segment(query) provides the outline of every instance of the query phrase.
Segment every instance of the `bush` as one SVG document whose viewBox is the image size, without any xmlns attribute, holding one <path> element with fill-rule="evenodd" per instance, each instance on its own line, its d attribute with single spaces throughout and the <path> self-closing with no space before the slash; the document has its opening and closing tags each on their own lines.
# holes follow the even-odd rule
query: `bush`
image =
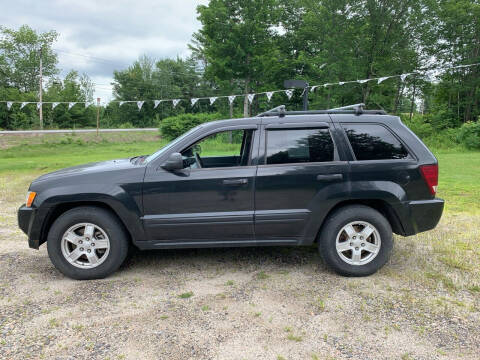
<svg viewBox="0 0 480 360">
<path fill-rule="evenodd" d="M 129 129 L 133 128 L 133 125 L 129 122 L 124 122 L 126 123 L 122 123 L 119 127 L 121 129 Z"/>
<path fill-rule="evenodd" d="M 404 124 L 410 128 L 416 135 L 422 139 L 430 136 L 435 132 L 431 124 L 425 121 L 425 117 L 417 114 L 412 117 L 410 120 L 408 116 L 402 116 L 402 120 Z"/>
<path fill-rule="evenodd" d="M 207 122 L 221 119 L 224 117 L 218 113 L 198 113 L 196 114 L 182 114 L 175 116 L 169 117 L 162 120 L 160 124 L 160 132 L 162 136 L 169 140 L 176 138 L 186 132 L 192 128 L 205 122 Z"/>
<path fill-rule="evenodd" d="M 457 137 L 458 141 L 466 147 L 470 149 L 480 149 L 480 122 L 468 122 L 463 124 L 459 130 Z"/>
</svg>

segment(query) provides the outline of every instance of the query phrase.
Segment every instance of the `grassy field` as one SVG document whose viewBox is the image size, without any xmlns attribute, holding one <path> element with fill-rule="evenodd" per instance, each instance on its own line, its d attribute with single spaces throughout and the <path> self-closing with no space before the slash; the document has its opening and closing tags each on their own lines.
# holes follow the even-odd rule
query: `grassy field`
<svg viewBox="0 0 480 360">
<path fill-rule="evenodd" d="M 397 237 L 391 261 L 375 275 L 359 279 L 338 277 L 323 266 L 315 248 L 283 248 L 176 250 L 136 254 L 119 272 L 105 280 L 82 282 L 67 280 L 52 267 L 44 247 L 38 252 L 27 249 L 26 237 L 16 226 L 16 209 L 23 201 L 28 185 L 36 176 L 55 169 L 87 162 L 147 154 L 159 148 L 164 143 L 155 135 L 132 134 L 127 137 L 111 136 L 107 138 L 58 136 L 46 139 L 0 139 L 0 317 L 0 358 L 17 359 L 35 358 L 148 359 L 166 358 L 171 359 L 254 359 L 477 359 L 480 345 L 480 234 L 480 152 L 434 150 L 440 162 L 440 180 L 438 196 L 446 199 L 446 212 L 435 230 L 407 238 Z"/>
</svg>

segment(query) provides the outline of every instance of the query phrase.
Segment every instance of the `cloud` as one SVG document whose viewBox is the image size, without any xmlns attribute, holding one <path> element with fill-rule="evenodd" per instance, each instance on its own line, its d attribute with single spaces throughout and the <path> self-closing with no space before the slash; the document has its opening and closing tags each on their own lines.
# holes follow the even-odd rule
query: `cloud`
<svg viewBox="0 0 480 360">
<path fill-rule="evenodd" d="M 86 73 L 96 82 L 107 84 L 112 81 L 113 70 L 123 69 L 143 54 L 156 58 L 183 56 L 188 55 L 188 46 L 192 33 L 198 30 L 200 25 L 197 19 L 196 7 L 201 4 L 207 4 L 209 0 L 184 0 L 180 1 L 162 0 L 109 1 L 91 0 L 74 1 L 58 0 L 50 1 L 18 0 L 2 7 L 0 14 L 0 24 L 13 29 L 26 24 L 38 31 L 56 30 L 60 35 L 53 47 L 58 50 L 59 66 L 64 74 L 73 69 L 81 73 Z M 110 90 L 97 88 L 97 95 L 102 94 L 102 99 L 109 94 Z"/>
</svg>

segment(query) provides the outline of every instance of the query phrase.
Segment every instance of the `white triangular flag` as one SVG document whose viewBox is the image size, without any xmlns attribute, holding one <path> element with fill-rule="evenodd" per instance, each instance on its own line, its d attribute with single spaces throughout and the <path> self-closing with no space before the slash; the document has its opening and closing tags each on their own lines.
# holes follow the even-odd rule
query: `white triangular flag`
<svg viewBox="0 0 480 360">
<path fill-rule="evenodd" d="M 176 107 L 181 100 L 182 99 L 173 99 L 172 102 L 174 108 Z"/>
<path fill-rule="evenodd" d="M 42 105 L 42 102 L 37 102 L 36 105 L 37 110 L 39 110 Z"/>
<path fill-rule="evenodd" d="M 191 105 L 192 107 L 198 102 L 199 98 L 191 98 Z"/>
<path fill-rule="evenodd" d="M 316 91 L 314 90 L 319 86 L 312 86 L 310 90 L 312 92 Z"/>
<path fill-rule="evenodd" d="M 154 100 L 154 109 L 156 109 L 161 102 L 161 100 Z"/>
<path fill-rule="evenodd" d="M 247 97 L 250 104 L 252 104 L 253 100 L 255 96 L 255 94 L 248 94 Z"/>
<path fill-rule="evenodd" d="M 285 90 L 285 94 L 286 94 L 289 100 L 290 100 L 293 94 L 293 90 L 291 89 L 287 89 L 289 90 Z"/>
<path fill-rule="evenodd" d="M 90 101 L 86 101 L 84 105 L 85 105 L 85 108 L 88 108 L 91 104 L 92 106 L 92 102 Z"/>
<path fill-rule="evenodd" d="M 391 77 L 387 76 L 385 77 L 381 77 L 379 78 L 377 83 L 379 84 L 388 79 L 389 78 Z"/>
<path fill-rule="evenodd" d="M 21 109 L 30 103 L 31 102 L 22 102 L 20 108 Z"/>
<path fill-rule="evenodd" d="M 55 106 L 56 108 L 59 104 L 59 102 L 53 102 L 52 105 L 52 110 L 55 109 Z"/>
<path fill-rule="evenodd" d="M 124 101 L 120 101 L 119 103 L 119 107 L 120 107 L 126 102 Z"/>
<path fill-rule="evenodd" d="M 13 102 L 9 101 L 7 101 L 6 105 L 7 103 L 7 109 L 10 110 L 12 106 Z"/>
<path fill-rule="evenodd" d="M 326 88 L 328 86 L 333 85 L 330 83 L 326 83 L 322 85 L 324 86 L 322 87 Z"/>
<path fill-rule="evenodd" d="M 338 85 L 344 85 L 346 83 L 344 82 L 339 82 Z"/>
<path fill-rule="evenodd" d="M 410 73 L 405 73 L 407 74 L 401 74 L 400 77 L 401 81 L 404 82 L 406 78 L 406 77 L 410 75 Z"/>
<path fill-rule="evenodd" d="M 140 111 L 144 103 L 144 101 L 137 101 L 137 106 L 139 110 Z"/>
<path fill-rule="evenodd" d="M 228 96 L 229 105 L 230 104 L 232 104 L 236 97 L 236 95 L 232 95 Z"/>
<path fill-rule="evenodd" d="M 362 84 L 367 82 L 371 79 L 364 79 L 360 80 L 357 80 L 358 83 Z"/>
<path fill-rule="evenodd" d="M 69 110 L 77 103 L 75 102 L 69 102 L 68 106 L 68 110 Z"/>
<path fill-rule="evenodd" d="M 217 97 L 211 97 L 209 98 L 210 102 L 210 105 L 214 105 L 212 104 L 216 101 Z"/>
<path fill-rule="evenodd" d="M 267 97 L 268 102 L 270 102 L 270 101 L 272 97 L 274 92 L 272 91 L 268 92 L 265 93 Z"/>
</svg>

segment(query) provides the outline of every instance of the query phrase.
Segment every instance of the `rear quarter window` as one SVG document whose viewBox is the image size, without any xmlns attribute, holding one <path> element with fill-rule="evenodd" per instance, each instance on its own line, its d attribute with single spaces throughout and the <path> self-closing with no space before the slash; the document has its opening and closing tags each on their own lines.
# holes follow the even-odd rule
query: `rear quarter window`
<svg viewBox="0 0 480 360">
<path fill-rule="evenodd" d="M 342 124 L 355 156 L 357 160 L 377 160 L 400 159 L 405 159 L 410 157 L 408 151 L 400 141 L 395 137 L 391 131 L 382 125 L 372 124 Z"/>
</svg>

